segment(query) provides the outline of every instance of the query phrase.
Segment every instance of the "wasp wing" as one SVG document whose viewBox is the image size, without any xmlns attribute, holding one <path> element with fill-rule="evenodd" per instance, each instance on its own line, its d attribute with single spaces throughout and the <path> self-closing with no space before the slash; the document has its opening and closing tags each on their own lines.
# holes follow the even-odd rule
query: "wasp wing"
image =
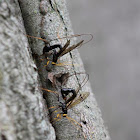
<svg viewBox="0 0 140 140">
<path fill-rule="evenodd" d="M 69 39 L 61 50 L 60 48 L 60 51 L 57 55 L 57 57 L 60 57 L 61 55 L 66 49 L 70 44 L 70 40 Z"/>
<path fill-rule="evenodd" d="M 89 95 L 91 93 L 87 92 L 83 92 L 79 94 L 78 95 L 73 101 L 72 101 L 67 104 L 67 108 L 69 109 L 80 103 L 86 99 Z"/>
<path fill-rule="evenodd" d="M 64 50 L 59 56 L 60 57 L 64 55 L 73 50 L 79 46 L 83 44 L 82 43 L 85 41 L 83 40 L 81 41 L 75 45 L 72 46 Z"/>
</svg>

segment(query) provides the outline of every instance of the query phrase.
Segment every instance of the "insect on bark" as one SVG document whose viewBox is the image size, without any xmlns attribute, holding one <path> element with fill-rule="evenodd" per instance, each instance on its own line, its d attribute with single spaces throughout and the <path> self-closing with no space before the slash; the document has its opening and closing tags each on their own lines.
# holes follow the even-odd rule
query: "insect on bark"
<svg viewBox="0 0 140 140">
<path fill-rule="evenodd" d="M 78 48 L 83 45 L 87 43 L 93 39 L 93 38 L 92 34 L 79 34 L 75 35 L 72 35 L 68 37 L 57 38 L 59 39 L 63 39 L 67 38 L 67 41 L 63 47 L 61 46 L 63 45 L 59 44 L 50 45 L 50 41 L 49 43 L 46 39 L 32 36 L 28 35 L 25 35 L 28 37 L 38 39 L 43 41 L 45 45 L 42 51 L 42 56 L 44 56 L 47 61 L 45 67 L 46 65 L 46 69 L 49 71 L 51 71 L 53 65 L 62 66 L 64 65 L 59 63 L 58 64 L 58 59 L 64 55 L 68 53 L 77 48 Z M 92 37 L 87 41 L 85 43 L 84 40 L 79 41 L 78 43 L 70 46 L 70 38 L 82 36 L 85 36 L 83 35 L 88 35 Z M 56 40 L 55 38 L 54 40 L 50 40 L 52 41 Z"/>
<path fill-rule="evenodd" d="M 53 81 L 51 78 L 51 82 L 53 83 L 57 90 L 55 91 L 52 91 L 47 89 L 41 88 L 43 90 L 48 92 L 57 93 L 58 99 L 58 104 L 57 106 L 53 106 L 48 109 L 50 109 L 52 110 L 50 114 L 53 114 L 59 112 L 53 120 L 52 122 L 55 123 L 57 121 L 61 120 L 62 117 L 66 117 L 72 124 L 77 126 L 80 127 L 81 127 L 80 123 L 78 123 L 78 122 L 67 115 L 69 109 L 70 109 L 82 102 L 88 97 L 90 93 L 88 92 L 80 92 L 79 94 L 79 92 L 81 89 L 87 82 L 89 78 L 89 75 L 81 72 L 82 73 L 76 73 L 79 74 L 84 74 L 86 75 L 84 79 L 77 89 L 76 90 L 72 88 L 65 88 L 61 86 L 65 84 L 66 84 L 66 83 L 68 79 L 69 78 L 74 75 L 76 74 L 68 75 L 68 73 L 66 77 L 64 80 L 63 73 L 58 79 L 58 76 L 56 75 L 53 76 Z M 56 92 L 56 91 L 60 91 L 60 93 Z"/>
</svg>

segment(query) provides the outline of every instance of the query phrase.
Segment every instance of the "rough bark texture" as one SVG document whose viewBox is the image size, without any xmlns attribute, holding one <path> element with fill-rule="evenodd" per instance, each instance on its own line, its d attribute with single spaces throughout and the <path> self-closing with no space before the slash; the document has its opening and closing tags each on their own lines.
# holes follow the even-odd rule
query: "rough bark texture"
<svg viewBox="0 0 140 140">
<path fill-rule="evenodd" d="M 0 4 L 0 140 L 46 140 L 55 139 L 55 135 L 54 130 L 48 120 L 46 116 L 46 106 L 42 97 L 42 93 L 38 90 L 38 86 L 37 73 L 35 70 L 35 66 L 29 53 L 29 49 L 28 47 L 27 40 L 24 35 L 20 31 L 19 19 L 21 15 L 19 14 L 20 12 L 18 2 L 9 0 L 10 1 L 1 1 Z"/>
<path fill-rule="evenodd" d="M 9 0 L 7 3 L 3 1 L 1 2 L 0 17 L 2 25 L 0 43 L 1 60 L 0 65 L 0 88 L 1 92 L 0 99 L 0 114 L 4 114 L 0 116 L 1 139 L 7 138 L 8 139 L 39 139 L 41 140 L 46 139 L 51 140 L 55 139 L 54 130 L 48 122 L 46 109 L 40 92 L 38 89 L 37 74 L 33 67 L 32 57 L 29 54 L 25 37 L 23 34 L 23 27 L 19 28 L 19 22 L 17 14 L 20 16 L 17 2 Z M 30 1 L 24 0 L 18 0 L 22 14 L 26 31 L 26 34 L 38 37 L 45 37 L 47 41 L 57 39 L 49 43 L 53 44 L 58 43 L 64 44 L 66 40 L 62 40 L 58 39 L 58 33 L 60 37 L 68 36 L 73 34 L 65 2 L 64 0 L 34 0 Z M 82 128 L 77 129 L 74 125 L 65 118 L 63 118 L 59 121 L 53 123 L 55 130 L 57 139 L 60 140 L 68 139 L 69 140 L 95 139 L 99 140 L 102 139 L 106 140 L 110 139 L 107 131 L 103 124 L 103 121 L 101 117 L 101 113 L 98 107 L 89 83 L 81 89 L 83 91 L 90 91 L 90 96 L 86 100 L 72 109 L 68 110 L 68 116 L 74 119 L 82 125 Z M 41 87 L 53 90 L 47 79 L 48 73 L 44 67 L 45 61 L 41 61 L 39 56 L 41 55 L 44 44 L 42 41 L 30 38 L 28 38 L 31 50 L 37 65 Z M 52 69 L 53 73 L 64 73 L 68 72 L 72 73 L 85 72 L 79 53 L 75 49 L 72 53 L 68 54 L 61 58 L 60 62 L 68 62 L 72 64 L 66 67 L 55 67 Z M 76 89 L 83 79 L 83 75 L 77 75 L 69 79 L 67 86 L 68 87 Z M 44 92 L 44 97 L 46 100 L 48 107 L 56 105 L 59 103 L 55 94 Z M 75 39 L 71 39 L 71 44 L 76 44 Z M 78 64 L 80 66 L 75 66 L 74 64 Z M 50 117 L 53 119 L 55 115 Z"/>
</svg>

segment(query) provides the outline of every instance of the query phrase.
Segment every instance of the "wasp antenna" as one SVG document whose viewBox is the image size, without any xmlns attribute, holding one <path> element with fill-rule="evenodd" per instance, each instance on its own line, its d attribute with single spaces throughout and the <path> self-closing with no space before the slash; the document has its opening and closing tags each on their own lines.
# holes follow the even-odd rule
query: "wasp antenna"
<svg viewBox="0 0 140 140">
<path fill-rule="evenodd" d="M 30 38 L 33 38 L 41 40 L 45 42 L 45 43 L 49 43 L 47 40 L 39 37 L 31 36 L 23 33 L 24 35 Z"/>
<path fill-rule="evenodd" d="M 90 36 L 90 39 L 87 41 L 85 43 L 83 39 L 83 42 L 79 45 L 78 49 L 79 48 L 83 45 L 87 44 L 89 42 L 93 39 L 93 35 L 91 34 L 78 34 L 74 36 L 76 37 L 81 36 L 85 36 L 83 35 L 88 36 L 86 35 Z"/>
<path fill-rule="evenodd" d="M 80 91 L 82 87 L 86 84 L 89 79 L 89 74 L 85 73 L 77 73 L 80 74 L 86 74 L 85 78 L 83 80 L 79 85 L 79 86 L 76 91 L 78 94 L 79 91 L 79 89 Z"/>
<path fill-rule="evenodd" d="M 80 83 L 78 89 L 77 87 L 76 93 L 78 93 L 81 88 L 86 84 L 89 79 L 89 74 L 88 74 L 84 72 L 78 72 L 80 73 L 75 73 L 68 76 L 66 80 L 70 77 L 74 75 L 80 74 L 78 75 L 82 74 L 86 75 L 82 82 Z"/>
<path fill-rule="evenodd" d="M 87 35 L 90 36 L 90 39 L 82 44 L 83 45 L 89 42 L 93 39 L 93 35 L 91 34 L 81 34 L 81 36 L 82 36 L 86 35 L 87 37 Z"/>
<path fill-rule="evenodd" d="M 59 34 L 59 31 L 62 27 L 62 22 L 58 28 L 58 29 L 57 37 L 60 41 L 62 45 L 62 41 Z"/>
<path fill-rule="evenodd" d="M 81 89 L 88 82 L 89 79 L 89 74 L 86 73 L 86 75 L 82 83 L 81 83 Z M 83 83 L 84 83 L 84 84 Z M 82 84 L 83 84 L 83 85 Z"/>
<path fill-rule="evenodd" d="M 68 36 L 60 37 L 57 35 L 58 39 L 61 39 L 60 40 L 62 39 L 69 38 L 69 39 L 75 37 L 86 36 L 90 36 L 90 39 L 84 43 L 82 44 L 85 44 L 89 42 L 93 39 L 93 35 L 91 34 L 77 34 Z M 52 41 L 57 40 L 57 39 L 52 39 L 54 40 L 50 40 Z"/>
<path fill-rule="evenodd" d="M 81 66 L 78 64 L 72 64 L 64 62 L 65 63 L 57 63 L 53 62 L 51 63 L 57 66 L 66 66 L 70 65 L 71 66 L 72 65 L 77 66 Z"/>
</svg>

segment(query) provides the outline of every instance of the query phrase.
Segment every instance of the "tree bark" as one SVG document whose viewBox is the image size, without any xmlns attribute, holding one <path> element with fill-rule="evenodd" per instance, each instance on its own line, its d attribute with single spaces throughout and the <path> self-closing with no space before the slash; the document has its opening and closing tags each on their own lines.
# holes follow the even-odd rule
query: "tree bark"
<svg viewBox="0 0 140 140">
<path fill-rule="evenodd" d="M 59 39 L 58 36 L 63 37 L 72 35 L 73 33 L 67 10 L 65 0 L 34 0 L 30 1 L 24 0 L 17 0 L 10 1 L 3 0 L 0 4 L 0 16 L 1 24 L 0 53 L 1 51 L 0 60 L 0 108 L 1 113 L 0 120 L 1 139 L 14 139 L 12 140 L 21 139 L 29 139 L 51 140 L 55 139 L 55 135 L 57 140 L 72 139 L 76 140 L 89 139 L 101 139 L 106 140 L 110 139 L 107 131 L 103 123 L 100 110 L 97 105 L 94 95 L 91 90 L 89 82 L 81 90 L 90 92 L 90 96 L 83 102 L 72 109 L 68 110 L 68 115 L 82 125 L 82 128 L 78 129 L 70 122 L 66 118 L 62 118 L 60 121 L 54 122 L 52 127 L 48 120 L 49 118 L 47 108 L 59 104 L 56 94 L 44 92 L 43 93 L 43 97 L 39 87 L 55 90 L 48 81 L 48 71 L 46 71 L 45 62 L 40 60 L 40 56 L 42 52 L 44 45 L 43 41 L 31 38 L 28 38 L 30 48 L 29 49 L 27 40 L 23 33 L 36 37 L 42 37 L 52 44 L 60 43 L 64 45 L 66 41 L 65 39 Z M 61 57 L 60 62 L 68 62 L 72 64 L 66 67 L 59 67 L 55 66 L 52 70 L 53 73 L 74 73 L 85 72 L 80 56 L 77 50 L 74 50 L 73 52 Z M 74 77 L 70 78 L 66 87 L 72 87 L 76 89 L 83 79 L 83 75 L 77 75 Z M 19 7 L 20 6 L 21 11 L 24 23 L 23 27 Z M 73 37 L 71 40 L 71 45 L 77 43 Z M 32 60 L 33 55 L 37 68 Z M 44 97 L 46 100 L 46 105 L 43 98 Z M 55 119 L 53 117 L 51 115 L 51 120 Z M 40 85 L 37 84 L 39 79 Z M 24 28 L 25 26 L 26 33 L 25 33 Z M 39 78 L 37 77 L 39 72 Z M 55 134 L 53 128 L 55 128 Z M 29 53 L 30 52 L 32 56 Z"/>
<path fill-rule="evenodd" d="M 38 81 L 37 79 L 38 75 L 36 71 L 35 72 L 36 67 L 29 53 L 29 47 L 26 38 L 20 30 L 20 26 L 19 18 L 21 18 L 19 6 L 17 1 L 13 1 L 9 0 L 9 1 L 4 0 L 0 2 L 0 140 L 43 140 L 50 139 L 55 140 L 55 134 L 54 130 L 47 117 L 46 107 L 43 97 L 42 99 L 42 94 L 38 89 Z"/>
</svg>

